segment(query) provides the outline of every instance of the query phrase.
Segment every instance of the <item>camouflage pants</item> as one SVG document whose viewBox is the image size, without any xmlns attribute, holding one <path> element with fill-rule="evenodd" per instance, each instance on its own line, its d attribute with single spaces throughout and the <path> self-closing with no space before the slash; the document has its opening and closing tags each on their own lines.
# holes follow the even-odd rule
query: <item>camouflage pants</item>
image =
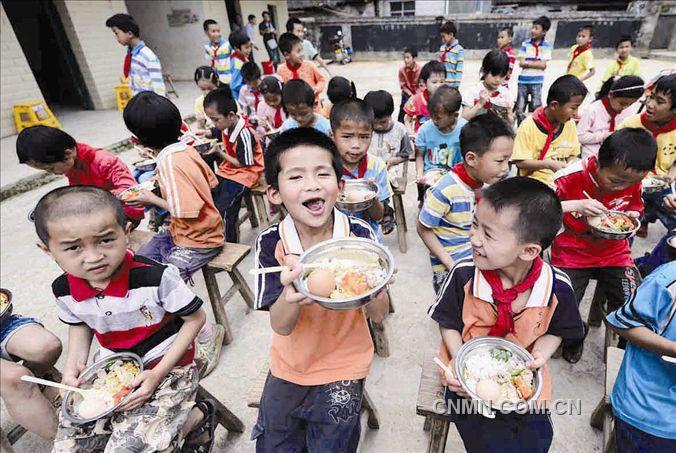
<svg viewBox="0 0 676 453">
<path fill-rule="evenodd" d="M 99 452 L 113 453 L 124 452 L 146 453 L 155 452 L 169 452 L 178 450 L 179 434 L 193 406 L 199 380 L 196 366 L 192 364 L 187 366 L 173 368 L 161 383 L 150 399 L 140 407 L 130 411 L 115 413 L 111 416 L 83 425 L 74 425 L 60 416 L 59 424 L 54 444 L 53 453 L 69 452 L 73 453 L 82 452 L 90 453 Z"/>
</svg>

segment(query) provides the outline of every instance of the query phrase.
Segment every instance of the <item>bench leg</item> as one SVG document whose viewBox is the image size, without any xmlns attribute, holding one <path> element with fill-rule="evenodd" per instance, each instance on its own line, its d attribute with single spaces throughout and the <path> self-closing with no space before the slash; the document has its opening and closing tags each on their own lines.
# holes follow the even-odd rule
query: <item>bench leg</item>
<svg viewBox="0 0 676 453">
<path fill-rule="evenodd" d="M 266 207 L 263 195 L 253 195 L 253 201 L 256 208 L 257 214 L 259 218 L 259 223 L 262 228 L 267 228 L 270 223 L 268 212 Z"/>
<path fill-rule="evenodd" d="M 397 229 L 398 242 L 400 251 L 402 253 L 407 253 L 407 245 L 406 232 L 407 230 L 405 216 L 403 205 L 403 201 L 401 195 L 396 194 L 393 196 L 393 200 L 395 215 L 395 221 Z"/>
<path fill-rule="evenodd" d="M 388 288 L 387 293 L 389 300 L 389 312 L 390 314 L 395 313 L 395 309 L 390 291 Z"/>
<path fill-rule="evenodd" d="M 605 398 L 601 398 L 601 399 L 592 413 L 590 417 L 590 426 L 596 429 L 601 430 L 603 429 L 603 420 L 606 412 L 609 408 L 606 402 L 605 403 Z"/>
<path fill-rule="evenodd" d="M 367 424 L 370 429 L 379 429 L 380 425 L 379 420 L 379 415 L 377 410 L 371 398 L 366 389 L 365 388 L 363 392 L 362 407 L 363 410 L 367 411 L 368 415 Z"/>
<path fill-rule="evenodd" d="M 233 334 L 229 323 L 216 278 L 215 271 L 207 266 L 202 268 L 202 269 L 205 282 L 215 319 L 217 324 L 219 324 L 223 326 L 225 330 L 223 341 L 224 345 L 230 344 L 233 340 Z"/>
<path fill-rule="evenodd" d="M 381 357 L 385 358 L 389 357 L 390 353 L 389 348 L 389 344 L 385 330 L 385 326 L 384 323 L 377 323 L 373 321 L 369 320 L 369 324 L 374 345 L 375 353 Z"/>
<path fill-rule="evenodd" d="M 424 425 L 423 424 L 423 429 L 425 432 L 429 432 L 431 427 L 432 417 L 426 415 Z"/>
<path fill-rule="evenodd" d="M 224 405 L 208 391 L 201 386 L 199 386 L 197 392 L 198 399 L 209 399 L 214 402 L 216 409 L 216 418 L 218 423 L 231 432 L 241 433 L 244 432 L 244 423 Z"/>
<path fill-rule="evenodd" d="M 435 417 L 431 417 L 430 424 L 430 438 L 427 453 L 444 453 L 445 450 L 450 423 L 450 419 L 443 419 Z"/>
<path fill-rule="evenodd" d="M 252 292 L 246 280 L 237 268 L 233 268 L 229 273 L 229 274 L 234 284 L 239 288 L 239 292 L 250 310 L 254 308 L 254 297 Z"/>
<path fill-rule="evenodd" d="M 247 193 L 244 197 L 244 202 L 249 213 L 249 220 L 251 225 L 255 230 L 259 225 L 258 217 L 256 214 L 255 204 L 253 198 L 255 197 L 251 193 Z"/>
</svg>

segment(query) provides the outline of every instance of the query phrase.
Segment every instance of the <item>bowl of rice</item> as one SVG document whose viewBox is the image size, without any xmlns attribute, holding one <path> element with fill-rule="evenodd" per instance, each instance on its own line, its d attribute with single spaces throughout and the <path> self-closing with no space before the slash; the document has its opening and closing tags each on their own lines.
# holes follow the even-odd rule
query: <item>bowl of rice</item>
<svg viewBox="0 0 676 453">
<path fill-rule="evenodd" d="M 352 212 L 358 212 L 363 211 L 369 208 L 378 194 L 378 187 L 376 183 L 363 179 L 349 179 L 345 181 L 345 188 L 336 201 L 336 205 L 339 209 Z"/>
<path fill-rule="evenodd" d="M 455 358 L 455 372 L 462 386 L 473 399 L 481 400 L 493 409 L 505 412 L 511 412 L 523 407 L 524 403 L 529 403 L 538 399 L 542 389 L 542 375 L 541 370 L 529 370 L 525 365 L 529 360 L 533 360 L 533 356 L 526 350 L 520 346 L 503 338 L 490 336 L 474 338 L 463 344 Z"/>
</svg>

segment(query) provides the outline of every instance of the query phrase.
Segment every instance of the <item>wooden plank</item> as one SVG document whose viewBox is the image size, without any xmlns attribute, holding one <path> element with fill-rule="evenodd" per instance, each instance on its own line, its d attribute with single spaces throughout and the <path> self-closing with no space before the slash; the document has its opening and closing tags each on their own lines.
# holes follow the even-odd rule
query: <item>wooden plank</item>
<svg viewBox="0 0 676 453">
<path fill-rule="evenodd" d="M 208 294 L 216 323 L 222 325 L 225 330 L 223 341 L 224 345 L 230 344 L 233 340 L 233 335 L 221 297 L 220 290 L 216 279 L 215 272 L 212 268 L 205 266 L 202 270 Z"/>
<path fill-rule="evenodd" d="M 249 254 L 251 249 L 250 246 L 242 244 L 228 242 L 225 244 L 221 253 L 212 259 L 207 266 L 230 272 L 233 269 Z"/>
<path fill-rule="evenodd" d="M 259 225 L 259 219 L 256 212 L 255 205 L 253 198 L 253 194 L 249 191 L 244 195 L 243 200 L 247 210 L 249 213 L 249 220 L 252 228 L 256 229 Z"/>
<path fill-rule="evenodd" d="M 368 413 L 367 426 L 371 429 L 380 429 L 380 419 L 378 411 L 370 396 L 365 387 L 364 389 L 362 399 L 362 410 L 366 410 Z"/>
<path fill-rule="evenodd" d="M 401 194 L 395 193 L 392 198 L 393 199 L 395 222 L 397 230 L 398 243 L 399 247 L 401 253 L 407 253 L 407 240 L 406 235 L 407 229 L 405 221 L 405 215 L 402 197 L 401 198 Z"/>
<path fill-rule="evenodd" d="M 614 347 L 609 347 L 607 350 L 606 375 L 605 380 L 605 394 L 608 400 L 614 386 L 624 355 L 624 350 Z"/>
<path fill-rule="evenodd" d="M 253 193 L 253 201 L 258 217 L 261 228 L 266 228 L 269 226 L 270 222 L 267 209 L 265 202 L 265 195 L 263 194 Z"/>
<path fill-rule="evenodd" d="M 253 293 L 246 280 L 238 269 L 235 266 L 229 274 L 231 278 L 238 288 L 241 295 L 250 310 L 254 308 L 254 297 Z"/>
<path fill-rule="evenodd" d="M 243 433 L 245 427 L 242 421 L 222 403 L 203 387 L 198 385 L 197 395 L 198 399 L 210 399 L 215 404 L 216 412 L 216 421 L 229 431 L 232 432 Z"/>
<path fill-rule="evenodd" d="M 264 364 L 259 370 L 255 378 L 251 382 L 251 386 L 248 391 L 246 401 L 247 399 L 247 407 L 258 408 L 260 404 L 260 401 L 267 378 L 269 371 L 269 365 L 267 359 Z"/>
<path fill-rule="evenodd" d="M 450 419 L 432 418 L 430 422 L 430 438 L 427 451 L 429 453 L 444 453 L 450 424 Z"/>
<path fill-rule="evenodd" d="M 389 343 L 385 329 L 384 322 L 378 323 L 369 319 L 369 325 L 372 337 L 374 344 L 375 353 L 379 356 L 384 358 L 389 357 L 390 353 L 389 347 Z"/>
<path fill-rule="evenodd" d="M 447 410 L 445 398 L 445 389 L 441 382 L 441 377 L 435 363 L 431 360 L 426 360 L 422 365 L 420 385 L 418 392 L 418 397 L 416 405 L 416 412 L 420 415 L 430 415 L 436 417 L 443 417 Z"/>
</svg>

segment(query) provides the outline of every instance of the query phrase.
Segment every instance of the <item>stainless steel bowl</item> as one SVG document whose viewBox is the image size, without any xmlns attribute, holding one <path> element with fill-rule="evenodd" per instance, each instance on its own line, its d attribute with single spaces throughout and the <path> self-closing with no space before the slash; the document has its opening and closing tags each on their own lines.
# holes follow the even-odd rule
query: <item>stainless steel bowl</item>
<svg viewBox="0 0 676 453">
<path fill-rule="evenodd" d="M 4 317 L 6 315 L 10 315 L 12 312 L 12 294 L 9 290 L 4 288 L 0 288 L 0 293 L 4 294 L 7 297 L 8 303 L 0 312 L 0 318 Z"/>
<path fill-rule="evenodd" d="M 212 139 L 199 144 L 194 144 L 193 147 L 199 154 L 203 154 L 209 151 L 216 142 L 216 139 Z"/>
<path fill-rule="evenodd" d="M 465 343 L 459 350 L 455 358 L 455 367 L 454 371 L 462 386 L 473 399 L 481 400 L 477 394 L 469 389 L 463 371 L 467 358 L 478 351 L 496 348 L 507 350 L 525 362 L 533 359 L 533 357 L 527 350 L 516 344 L 503 338 L 491 336 L 483 336 L 474 338 Z M 539 369 L 533 372 L 535 389 L 533 395 L 529 398 L 528 403 L 530 403 L 537 400 L 542 390 L 543 384 L 542 371 Z M 491 402 L 491 408 L 505 412 L 510 412 L 519 409 L 522 404 L 517 404 L 506 402 Z"/>
<path fill-rule="evenodd" d="M 125 362 L 134 362 L 139 366 L 141 373 L 143 370 L 143 364 L 141 358 L 136 354 L 129 352 L 123 352 L 110 355 L 94 363 L 83 371 L 80 376 L 83 388 L 89 388 L 96 376 L 97 371 L 111 365 L 118 360 Z M 63 417 L 72 423 L 77 424 L 82 424 L 89 423 L 109 415 L 119 407 L 126 402 L 132 392 L 131 392 L 121 399 L 119 403 L 107 411 L 93 418 L 85 419 L 76 415 L 75 407 L 82 399 L 81 395 L 68 390 L 62 400 L 61 410 Z"/>
<path fill-rule="evenodd" d="M 600 229 L 593 225 L 589 224 L 591 230 L 594 235 L 600 238 L 608 239 L 613 240 L 622 240 L 627 239 L 634 235 L 640 227 L 641 223 L 637 218 L 633 218 L 628 216 L 624 213 L 620 211 L 615 211 L 611 210 L 607 212 L 611 214 L 621 215 L 629 219 L 633 223 L 634 227 L 629 231 L 621 233 L 613 233 Z"/>
<path fill-rule="evenodd" d="M 145 172 L 151 171 L 155 169 L 156 167 L 156 161 L 153 159 L 143 159 L 132 164 L 137 170 Z"/>
<path fill-rule="evenodd" d="M 661 180 L 652 178 L 649 176 L 644 178 L 642 182 L 642 189 L 643 193 L 649 194 L 658 193 L 662 191 L 668 187 L 668 182 Z M 648 184 L 645 183 L 648 182 Z"/>
<path fill-rule="evenodd" d="M 151 191 L 155 189 L 156 181 L 152 179 L 136 185 L 128 188 L 118 194 L 117 198 L 124 202 L 125 201 L 123 198 L 125 194 L 130 192 L 143 190 L 143 189 Z M 130 202 L 133 198 L 129 200 Z"/>
<path fill-rule="evenodd" d="M 363 238 L 344 238 L 340 239 L 333 239 L 317 244 L 304 252 L 300 257 L 300 263 L 308 264 L 335 257 L 343 253 L 351 251 L 366 251 L 374 253 L 378 256 L 380 263 L 386 271 L 386 275 L 382 282 L 368 292 L 362 295 L 339 300 L 321 297 L 312 294 L 308 291 L 305 280 L 311 271 L 305 272 L 297 279 L 293 283 L 297 291 L 316 302 L 323 307 L 332 310 L 348 310 L 355 309 L 364 305 L 389 282 L 394 272 L 394 260 L 392 255 L 386 247 L 374 241 Z"/>
<path fill-rule="evenodd" d="M 347 179 L 345 183 L 343 194 L 355 190 L 371 192 L 373 195 L 369 198 L 365 200 L 356 202 L 345 201 L 341 201 L 341 195 L 336 202 L 337 207 L 342 210 L 354 212 L 358 212 L 363 211 L 369 208 L 378 194 L 378 187 L 375 182 L 371 182 L 365 179 Z"/>
</svg>

